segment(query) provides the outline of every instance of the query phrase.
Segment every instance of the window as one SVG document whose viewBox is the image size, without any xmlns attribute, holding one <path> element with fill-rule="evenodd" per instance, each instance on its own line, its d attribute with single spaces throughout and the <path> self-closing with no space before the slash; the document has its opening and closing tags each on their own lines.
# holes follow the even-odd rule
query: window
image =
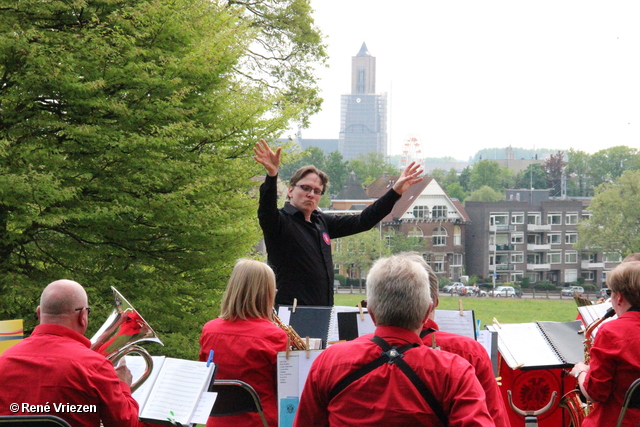
<svg viewBox="0 0 640 427">
<path fill-rule="evenodd" d="M 458 225 L 454 226 L 454 245 L 461 245 L 461 229 Z"/>
<path fill-rule="evenodd" d="M 574 282 L 577 280 L 578 270 L 576 269 L 566 269 L 564 275 L 564 281 L 567 282 Z"/>
<path fill-rule="evenodd" d="M 447 207 L 445 206 L 434 206 L 432 209 L 432 217 L 433 219 L 440 218 L 446 218 L 447 216 Z"/>
<path fill-rule="evenodd" d="M 547 254 L 547 262 L 551 264 L 557 264 L 561 263 L 561 252 L 551 252 Z"/>
<path fill-rule="evenodd" d="M 444 255 L 435 255 L 434 272 L 443 272 L 444 270 Z"/>
<path fill-rule="evenodd" d="M 494 214 L 490 216 L 490 225 L 508 225 L 508 214 L 504 213 L 506 214 Z"/>
<path fill-rule="evenodd" d="M 511 243 L 514 244 L 520 244 L 524 243 L 524 234 L 522 233 L 513 233 L 511 236 Z"/>
<path fill-rule="evenodd" d="M 534 225 L 540 225 L 541 223 L 541 214 L 539 213 L 529 213 L 527 216 L 527 224 Z"/>
<path fill-rule="evenodd" d="M 547 243 L 549 244 L 556 245 L 561 244 L 561 234 L 559 233 L 554 233 L 552 234 L 548 234 L 547 237 Z"/>
<path fill-rule="evenodd" d="M 511 223 L 514 224 L 524 224 L 524 213 L 512 213 Z"/>
<path fill-rule="evenodd" d="M 565 254 L 565 263 L 569 264 L 570 263 L 577 263 L 578 261 L 578 255 L 577 251 L 566 251 Z"/>
<path fill-rule="evenodd" d="M 517 253 L 513 253 L 510 255 L 511 259 L 511 263 L 514 264 L 519 263 L 523 263 L 524 261 L 524 254 L 521 252 L 515 252 Z"/>
<path fill-rule="evenodd" d="M 453 253 L 451 257 L 451 264 L 449 265 L 456 266 L 461 266 L 463 263 L 463 255 L 459 253 Z"/>
<path fill-rule="evenodd" d="M 510 281 L 513 282 L 521 282 L 523 278 L 523 273 L 521 272 L 512 272 L 510 275 Z"/>
<path fill-rule="evenodd" d="M 414 206 L 413 210 L 413 214 L 414 218 L 428 218 L 429 216 L 429 206 L 420 205 L 418 206 Z"/>
<path fill-rule="evenodd" d="M 565 236 L 565 243 L 568 244 L 576 244 L 577 242 L 577 237 L 578 237 L 577 233 L 567 233 Z"/>
<path fill-rule="evenodd" d="M 420 237 L 420 238 L 424 237 L 424 234 L 422 230 L 418 227 L 412 227 L 407 234 L 408 237 Z"/>
<path fill-rule="evenodd" d="M 583 271 L 581 274 L 582 277 L 587 281 L 594 281 L 595 276 L 594 271 Z"/>
<path fill-rule="evenodd" d="M 552 214 L 548 214 L 547 217 L 547 224 L 557 225 L 561 225 L 562 223 L 562 215 L 558 213 L 554 213 Z"/>
<path fill-rule="evenodd" d="M 433 231 L 432 238 L 432 242 L 433 246 L 445 246 L 446 244 L 447 233 L 445 229 L 442 227 L 438 227 Z"/>
<path fill-rule="evenodd" d="M 565 217 L 565 224 L 568 225 L 574 225 L 578 223 L 578 213 L 567 213 Z"/>
</svg>

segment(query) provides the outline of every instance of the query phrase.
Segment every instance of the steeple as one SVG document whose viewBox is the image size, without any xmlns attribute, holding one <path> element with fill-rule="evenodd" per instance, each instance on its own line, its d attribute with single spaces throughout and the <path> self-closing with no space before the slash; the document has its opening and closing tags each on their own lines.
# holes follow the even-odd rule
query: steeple
<svg viewBox="0 0 640 427">
<path fill-rule="evenodd" d="M 356 56 L 359 57 L 367 56 L 371 56 L 370 53 L 369 53 L 365 42 L 364 41 L 359 51 Z"/>
</svg>

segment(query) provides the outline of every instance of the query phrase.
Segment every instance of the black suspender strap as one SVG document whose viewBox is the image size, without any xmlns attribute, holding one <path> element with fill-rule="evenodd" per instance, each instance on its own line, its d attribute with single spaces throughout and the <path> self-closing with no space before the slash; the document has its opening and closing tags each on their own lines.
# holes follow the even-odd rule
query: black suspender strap
<svg viewBox="0 0 640 427">
<path fill-rule="evenodd" d="M 423 338 L 430 334 L 437 331 L 433 328 L 427 328 L 423 330 L 422 330 L 420 334 L 420 338 Z"/>
<path fill-rule="evenodd" d="M 344 377 L 329 393 L 329 401 L 330 401 L 352 383 L 371 372 L 385 363 L 396 364 L 400 370 L 404 373 L 420 393 L 442 423 L 446 426 L 448 425 L 448 420 L 441 406 L 429 389 L 410 366 L 403 360 L 404 352 L 419 345 L 420 344 L 407 344 L 399 348 L 392 346 L 379 336 L 375 336 L 370 340 L 380 346 L 383 351 L 382 355 L 376 359 Z"/>
</svg>

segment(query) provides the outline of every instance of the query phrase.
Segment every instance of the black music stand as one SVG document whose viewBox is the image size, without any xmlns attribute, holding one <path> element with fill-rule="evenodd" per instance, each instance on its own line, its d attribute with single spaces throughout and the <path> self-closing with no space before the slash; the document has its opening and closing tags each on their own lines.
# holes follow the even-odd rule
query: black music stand
<svg viewBox="0 0 640 427">
<path fill-rule="evenodd" d="M 637 378 L 631 385 L 627 391 L 623 402 L 623 406 L 621 409 L 616 427 L 620 427 L 621 426 L 628 408 L 635 409 L 640 408 L 640 378 Z"/>
</svg>

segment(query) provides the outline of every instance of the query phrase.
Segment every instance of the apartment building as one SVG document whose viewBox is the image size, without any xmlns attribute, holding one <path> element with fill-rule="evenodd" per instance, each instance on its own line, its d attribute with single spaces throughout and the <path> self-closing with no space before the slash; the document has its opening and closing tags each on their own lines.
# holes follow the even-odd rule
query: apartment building
<svg viewBox="0 0 640 427">
<path fill-rule="evenodd" d="M 507 200 L 498 202 L 467 202 L 464 207 L 471 221 L 467 229 L 466 244 L 466 274 L 488 278 L 494 276 L 497 283 L 504 282 L 518 282 L 527 277 L 532 284 L 545 279 L 559 285 L 574 282 L 581 276 L 588 283 L 602 285 L 605 272 L 615 267 L 621 261 L 618 254 L 579 252 L 574 246 L 579 239 L 577 224 L 583 218 L 588 217 L 588 199 L 566 199 L 550 198 L 548 190 L 507 190 Z"/>
</svg>

